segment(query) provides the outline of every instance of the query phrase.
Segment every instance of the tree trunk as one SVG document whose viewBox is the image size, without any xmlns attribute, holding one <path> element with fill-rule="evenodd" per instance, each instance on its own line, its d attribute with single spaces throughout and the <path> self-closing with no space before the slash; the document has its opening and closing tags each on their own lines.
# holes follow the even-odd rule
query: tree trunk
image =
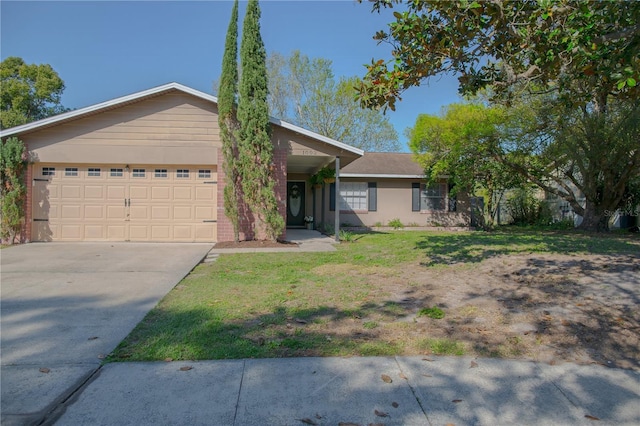
<svg viewBox="0 0 640 426">
<path fill-rule="evenodd" d="M 583 222 L 577 227 L 580 229 L 589 231 L 600 232 L 604 232 L 608 231 L 608 223 L 609 217 L 606 213 L 609 211 L 600 209 L 593 203 L 587 200 L 586 205 L 584 209 Z"/>
</svg>

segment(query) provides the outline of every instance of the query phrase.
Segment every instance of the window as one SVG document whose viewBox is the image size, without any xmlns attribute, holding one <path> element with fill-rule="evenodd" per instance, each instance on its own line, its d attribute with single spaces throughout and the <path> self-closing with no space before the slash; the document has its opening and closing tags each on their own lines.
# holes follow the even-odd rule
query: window
<svg viewBox="0 0 640 426">
<path fill-rule="evenodd" d="M 168 176 L 167 169 L 155 169 L 154 176 L 156 178 L 167 178 Z"/>
<path fill-rule="evenodd" d="M 368 191 L 368 187 L 367 183 L 361 182 L 345 182 L 340 184 L 340 210 L 354 210 L 352 211 L 361 210 L 368 210 L 367 195 Z"/>
<path fill-rule="evenodd" d="M 447 183 L 439 183 L 427 186 L 419 183 L 412 183 L 412 211 L 447 211 L 447 205 L 446 200 L 447 192 Z"/>
<path fill-rule="evenodd" d="M 88 176 L 91 177 L 99 177 L 101 174 L 101 169 L 99 168 L 88 168 Z"/>
<path fill-rule="evenodd" d="M 377 182 L 340 182 L 340 210 L 347 211 L 377 211 Z M 335 183 L 330 184 L 330 211 L 335 211 Z"/>
<path fill-rule="evenodd" d="M 110 170 L 110 176 L 113 177 L 123 177 L 123 169 L 121 168 L 113 168 L 111 169 Z"/>
<path fill-rule="evenodd" d="M 65 176 L 68 177 L 77 177 L 78 175 L 78 168 L 76 167 L 70 168 L 72 167 L 67 167 L 69 168 L 65 168 Z"/>
<path fill-rule="evenodd" d="M 189 178 L 189 170 L 187 169 L 177 169 L 177 178 Z"/>
<path fill-rule="evenodd" d="M 55 174 L 55 167 L 43 167 L 42 170 L 42 175 L 45 176 L 54 176 Z"/>
<path fill-rule="evenodd" d="M 205 179 L 211 178 L 211 170 L 201 169 L 198 173 L 198 178 Z"/>
<path fill-rule="evenodd" d="M 132 176 L 132 177 L 137 178 L 144 178 L 146 174 L 145 171 L 145 169 L 133 169 Z"/>
</svg>

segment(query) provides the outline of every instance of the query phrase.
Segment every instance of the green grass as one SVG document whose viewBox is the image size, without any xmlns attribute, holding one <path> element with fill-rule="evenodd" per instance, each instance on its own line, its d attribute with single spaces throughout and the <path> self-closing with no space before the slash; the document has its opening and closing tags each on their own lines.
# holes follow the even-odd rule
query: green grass
<svg viewBox="0 0 640 426">
<path fill-rule="evenodd" d="M 443 310 L 436 306 L 435 306 L 431 308 L 423 308 L 418 312 L 417 316 L 426 316 L 430 318 L 436 319 L 440 319 L 444 318 L 445 314 Z"/>
<path fill-rule="evenodd" d="M 438 340 L 420 343 L 418 337 L 390 338 L 396 319 L 407 315 L 405 307 L 381 294 L 373 279 L 392 280 L 407 267 L 446 268 L 453 264 L 472 265 L 493 256 L 526 253 L 594 253 L 611 254 L 640 252 L 640 237 L 631 235 L 595 235 L 576 232 L 532 232 L 510 230 L 487 233 L 478 232 L 430 233 L 410 231 L 359 234 L 357 244 L 341 244 L 336 252 L 320 253 L 267 253 L 223 255 L 214 263 L 199 266 L 158 304 L 117 348 L 107 360 L 220 359 L 301 356 L 393 355 L 409 353 L 422 346 L 435 353 L 460 353 L 459 346 Z M 356 324 L 352 333 L 340 333 L 335 329 L 340 325 Z"/>
</svg>

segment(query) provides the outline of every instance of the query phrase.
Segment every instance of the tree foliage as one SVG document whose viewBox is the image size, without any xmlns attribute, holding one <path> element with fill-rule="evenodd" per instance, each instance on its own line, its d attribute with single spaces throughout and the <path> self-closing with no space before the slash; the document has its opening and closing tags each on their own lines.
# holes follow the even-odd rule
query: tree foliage
<svg viewBox="0 0 640 426">
<path fill-rule="evenodd" d="M 448 73 L 458 75 L 460 93 L 472 94 L 483 88 L 491 88 L 492 101 L 508 105 L 525 105 L 519 115 L 511 114 L 511 135 L 507 135 L 503 146 L 509 155 L 500 157 L 504 164 L 541 187 L 566 199 L 583 218 L 583 229 L 603 229 L 606 225 L 605 211 L 618 209 L 640 169 L 640 148 L 637 135 L 640 64 L 640 2 L 575 0 L 506 1 L 476 1 L 460 0 L 452 2 L 412 1 L 394 13 L 395 21 L 389 25 L 389 31 L 379 31 L 374 38 L 393 45 L 392 60 L 373 60 L 358 90 L 361 103 L 370 107 L 393 108 L 402 91 L 431 77 Z M 400 0 L 374 0 L 373 9 L 380 12 L 399 4 Z M 584 205 L 579 202 L 581 192 L 584 197 Z"/>
<path fill-rule="evenodd" d="M 268 89 L 267 85 L 266 52 L 260 33 L 260 10 L 257 0 L 249 0 L 244 21 L 240 52 L 242 72 L 240 77 L 238 109 L 237 115 L 240 126 L 238 132 L 239 164 L 242 175 L 242 187 L 245 199 L 251 210 L 261 221 L 268 238 L 274 240 L 282 233 L 285 225 L 282 216 L 278 210 L 278 203 L 275 193 L 276 184 L 273 165 L 273 145 L 271 141 L 271 128 L 267 100 Z"/>
<path fill-rule="evenodd" d="M 639 95 L 638 81 L 640 74 L 640 3 L 620 1 L 566 0 L 514 1 L 508 0 L 482 1 L 457 0 L 449 2 L 431 1 L 410 1 L 403 10 L 394 12 L 395 22 L 389 23 L 389 31 L 379 31 L 374 38 L 393 46 L 393 60 L 373 60 L 359 89 L 362 102 L 368 106 L 387 106 L 393 108 L 402 91 L 433 76 L 449 73 L 458 75 L 461 94 L 470 94 L 490 85 L 500 98 L 514 95 L 514 90 L 555 91 L 567 102 L 583 105 L 613 93 L 637 99 Z M 402 2 L 398 0 L 374 0 L 373 9 L 380 12 Z"/>
<path fill-rule="evenodd" d="M 415 126 L 407 131 L 410 149 L 416 156 L 418 161 L 425 169 L 427 180 L 437 182 L 443 175 L 447 175 L 455 190 L 463 190 L 475 196 L 480 192 L 487 196 L 487 226 L 492 226 L 500 198 L 505 190 L 521 185 L 521 180 L 499 160 L 498 154 L 502 153 L 502 129 L 508 119 L 506 108 L 496 107 L 487 107 L 480 103 L 466 103 L 464 104 L 452 104 L 445 108 L 440 116 L 422 114 L 418 116 Z"/>
<path fill-rule="evenodd" d="M 59 102 L 65 87 L 63 81 L 49 64 L 26 64 L 20 57 L 9 57 L 0 63 L 0 128 L 4 129 L 24 124 L 66 111 Z"/>
<path fill-rule="evenodd" d="M 25 146 L 22 141 L 14 137 L 0 141 L 0 178 L 1 182 L 0 193 L 0 212 L 1 216 L 0 225 L 0 234 L 3 240 L 7 240 L 11 243 L 15 242 L 15 238 L 19 233 L 24 223 L 24 205 L 26 197 L 26 187 L 24 183 L 24 173 L 27 162 L 27 154 Z"/>
<path fill-rule="evenodd" d="M 354 87 L 359 80 L 355 77 L 335 79 L 331 61 L 323 58 L 310 58 L 299 51 L 294 51 L 288 57 L 275 52 L 270 54 L 267 60 L 267 67 L 269 79 L 269 101 L 270 109 L 275 116 L 328 137 L 368 151 L 400 151 L 397 133 L 388 119 L 381 112 L 362 108 L 355 99 L 357 94 Z"/>
<path fill-rule="evenodd" d="M 218 120 L 222 142 L 223 166 L 225 172 L 224 205 L 225 216 L 233 223 L 234 241 L 239 242 L 239 206 L 242 200 L 241 181 L 236 134 L 238 130 L 238 123 L 236 117 L 236 100 L 238 89 L 238 66 L 237 62 L 238 48 L 238 1 L 235 0 L 226 37 L 222 66 L 222 70 L 218 100 Z"/>
</svg>

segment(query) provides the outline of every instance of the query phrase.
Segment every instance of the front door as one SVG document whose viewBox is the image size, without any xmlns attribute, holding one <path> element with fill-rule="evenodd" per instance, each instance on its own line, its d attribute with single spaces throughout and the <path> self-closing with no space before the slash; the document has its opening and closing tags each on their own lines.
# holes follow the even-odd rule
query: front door
<svg viewBox="0 0 640 426">
<path fill-rule="evenodd" d="M 288 227 L 303 227 L 305 224 L 304 220 L 305 214 L 305 182 L 287 182 L 287 219 L 286 223 Z"/>
</svg>

